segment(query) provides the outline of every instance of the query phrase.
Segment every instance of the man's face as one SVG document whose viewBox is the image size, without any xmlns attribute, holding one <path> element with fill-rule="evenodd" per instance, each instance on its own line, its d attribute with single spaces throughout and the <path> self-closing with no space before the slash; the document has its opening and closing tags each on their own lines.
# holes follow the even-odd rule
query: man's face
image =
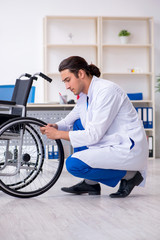
<svg viewBox="0 0 160 240">
<path fill-rule="evenodd" d="M 82 71 L 81 73 L 81 69 L 78 74 L 78 78 L 72 73 L 67 69 L 60 72 L 62 81 L 63 83 L 64 81 L 66 89 L 68 89 L 74 93 L 74 95 L 77 95 L 81 93 L 82 91 L 83 93 L 84 86 L 83 77 L 82 79 L 83 73 Z"/>
</svg>

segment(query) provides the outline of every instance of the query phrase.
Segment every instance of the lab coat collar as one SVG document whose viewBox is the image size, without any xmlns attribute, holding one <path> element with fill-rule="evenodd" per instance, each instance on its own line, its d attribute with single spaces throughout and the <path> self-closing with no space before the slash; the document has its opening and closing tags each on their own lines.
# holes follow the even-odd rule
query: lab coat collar
<svg viewBox="0 0 160 240">
<path fill-rule="evenodd" d="M 89 104 L 91 102 L 92 98 L 93 89 L 94 83 L 97 78 L 96 76 L 93 76 L 91 82 L 89 86 L 88 93 L 87 95 L 89 99 Z"/>
</svg>

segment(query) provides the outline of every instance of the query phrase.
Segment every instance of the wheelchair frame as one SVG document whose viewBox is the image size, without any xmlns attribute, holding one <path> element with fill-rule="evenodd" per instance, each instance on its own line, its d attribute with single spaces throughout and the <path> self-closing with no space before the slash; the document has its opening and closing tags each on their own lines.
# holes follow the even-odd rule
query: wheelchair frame
<svg viewBox="0 0 160 240">
<path fill-rule="evenodd" d="M 7 116 L 13 118 L 6 121 L 0 125 L 0 186 L 1 190 L 8 194 L 12 196 L 23 198 L 35 197 L 47 191 L 55 184 L 59 177 L 62 171 L 64 163 L 64 153 L 63 146 L 60 140 L 53 140 L 54 146 L 58 147 L 58 152 L 59 158 L 51 160 L 47 158 L 45 151 L 45 146 L 47 146 L 47 141 L 46 136 L 41 134 L 40 127 L 46 125 L 46 123 L 39 119 L 27 117 L 25 116 L 26 112 L 26 106 L 24 105 L 16 104 L 16 102 L 10 101 L 0 101 L 0 108 L 9 108 L 9 115 L 2 114 L 2 116 Z M 32 76 L 28 74 L 23 74 L 20 78 L 24 76 L 32 80 L 37 80 L 36 74 L 37 75 L 42 77 L 49 82 L 53 81 L 50 78 L 42 73 L 37 73 Z M 12 115 L 12 108 L 22 109 L 21 116 Z M 26 101 L 27 103 L 28 95 Z M 31 89 L 31 85 L 29 90 Z"/>
</svg>

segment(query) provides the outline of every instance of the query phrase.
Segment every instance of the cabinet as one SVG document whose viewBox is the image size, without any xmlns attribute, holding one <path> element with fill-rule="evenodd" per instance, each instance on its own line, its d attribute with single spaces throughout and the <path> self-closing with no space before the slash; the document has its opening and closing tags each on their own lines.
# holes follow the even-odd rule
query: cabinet
<svg viewBox="0 0 160 240">
<path fill-rule="evenodd" d="M 45 94 L 45 102 L 59 102 L 59 90 L 63 94 L 68 94 L 68 99 L 75 99 L 75 96 L 67 90 L 61 81 L 58 71 L 58 65 L 63 59 L 72 55 L 78 55 L 84 57 L 88 63 L 92 63 L 98 66 L 101 71 L 101 77 L 115 82 L 123 88 L 128 93 L 137 93 L 141 92 L 143 95 L 143 99 L 132 101 L 132 102 L 136 109 L 152 108 L 153 114 L 153 127 L 145 129 L 148 138 L 152 137 L 152 142 L 153 158 L 155 155 L 155 105 L 154 94 L 155 90 L 154 83 L 154 61 L 153 28 L 153 17 L 107 17 L 103 16 L 95 17 L 60 17 L 48 16 L 44 18 L 44 72 L 48 75 L 53 78 L 53 83 L 50 85 L 46 83 L 44 88 Z M 128 30 L 131 34 L 128 44 L 121 44 L 118 34 L 123 29 Z"/>
</svg>

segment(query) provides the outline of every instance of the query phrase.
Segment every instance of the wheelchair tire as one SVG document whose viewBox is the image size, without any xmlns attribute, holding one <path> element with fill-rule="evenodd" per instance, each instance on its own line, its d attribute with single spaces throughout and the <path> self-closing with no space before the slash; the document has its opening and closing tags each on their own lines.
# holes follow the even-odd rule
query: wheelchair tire
<svg viewBox="0 0 160 240">
<path fill-rule="evenodd" d="M 0 186 L 1 190 L 10 195 L 15 197 L 24 198 L 34 197 L 42 194 L 47 191 L 55 184 L 59 177 L 62 171 L 64 163 L 64 152 L 62 144 L 60 140 L 55 140 L 51 142 L 57 150 L 57 155 L 51 159 L 48 159 L 48 155 L 45 151 L 44 146 L 48 146 L 48 141 L 51 141 L 46 138 L 46 136 L 41 134 L 40 130 L 40 126 L 46 125 L 46 123 L 38 119 L 25 117 L 24 119 L 20 117 L 8 121 L 4 124 L 0 126 L 0 143 L 1 147 L 0 156 Z M 15 154 L 15 150 L 17 151 Z"/>
</svg>

